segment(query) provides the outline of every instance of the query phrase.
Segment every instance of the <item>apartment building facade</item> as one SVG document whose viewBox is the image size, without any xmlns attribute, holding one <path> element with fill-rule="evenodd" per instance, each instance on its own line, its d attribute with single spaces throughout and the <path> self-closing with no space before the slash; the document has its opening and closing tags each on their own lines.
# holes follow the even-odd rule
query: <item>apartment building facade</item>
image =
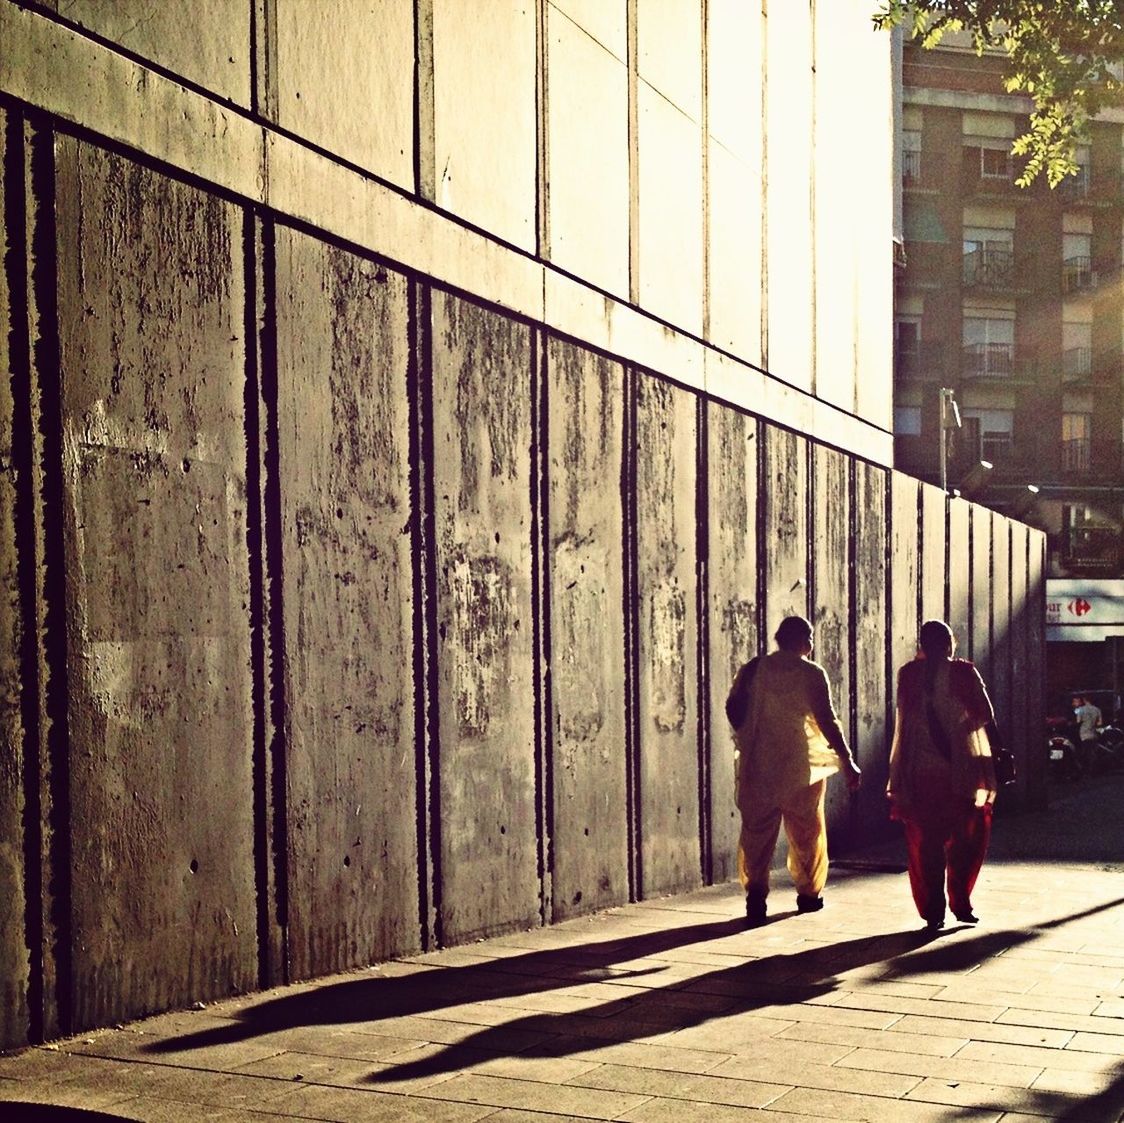
<svg viewBox="0 0 1124 1123">
<path fill-rule="evenodd" d="M 1122 470 L 1124 261 L 1124 113 L 1102 113 L 1077 151 L 1078 172 L 1051 191 L 1041 178 L 1026 189 L 1016 185 L 1022 162 L 1011 154 L 1012 140 L 1026 130 L 1031 104 L 1026 98 L 1004 92 L 1002 56 L 975 54 L 965 37 L 951 35 L 935 50 L 905 44 L 902 71 L 901 160 L 905 265 L 897 275 L 895 299 L 895 463 L 934 484 L 942 479 L 942 426 L 946 435 L 944 463 L 948 488 L 1040 526 L 1048 533 L 1048 610 L 1052 702 L 1074 688 L 1120 690 L 1124 612 L 1124 477 Z M 947 409 L 942 423 L 941 389 L 951 390 L 960 418 Z"/>
</svg>

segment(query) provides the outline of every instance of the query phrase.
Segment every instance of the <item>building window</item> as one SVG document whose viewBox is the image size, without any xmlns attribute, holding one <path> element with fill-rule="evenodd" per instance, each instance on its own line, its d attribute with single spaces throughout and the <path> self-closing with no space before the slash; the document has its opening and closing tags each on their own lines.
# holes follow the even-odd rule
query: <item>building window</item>
<svg viewBox="0 0 1124 1123">
<path fill-rule="evenodd" d="M 1088 146 L 1079 146 L 1075 147 L 1074 158 L 1077 168 L 1076 174 L 1064 178 L 1058 185 L 1057 190 L 1062 197 L 1077 200 L 1086 198 L 1090 193 L 1091 182 L 1090 165 L 1090 150 Z"/>
<path fill-rule="evenodd" d="M 1013 279 L 1013 234 L 1011 230 L 965 227 L 963 239 L 963 282 L 968 285 L 995 286 L 1006 286 L 1011 284 Z"/>
<path fill-rule="evenodd" d="M 972 376 L 995 377 L 1009 376 L 1012 371 L 1014 352 L 1014 320 L 994 317 L 978 316 L 965 316 L 963 323 L 963 353 L 965 374 Z"/>
<path fill-rule="evenodd" d="M 1013 410 L 1006 410 L 964 408 L 962 412 L 962 425 L 960 447 L 963 459 L 969 462 L 984 460 L 996 465 L 1001 465 L 1010 460 L 1012 446 Z"/>
<path fill-rule="evenodd" d="M 1064 321 L 1062 327 L 1062 366 L 1063 380 L 1067 382 L 1081 381 L 1090 378 L 1092 370 L 1092 323 Z"/>
<path fill-rule="evenodd" d="M 894 431 L 897 436 L 921 437 L 921 408 L 916 406 L 894 407 Z"/>
<path fill-rule="evenodd" d="M 921 173 L 921 131 L 907 129 L 902 132 L 902 170 L 903 184 L 907 186 L 920 181 Z"/>
<path fill-rule="evenodd" d="M 1091 467 L 1091 442 L 1092 414 L 1083 413 L 1063 413 L 1062 418 L 1062 466 L 1064 471 L 1080 473 L 1088 472 Z"/>
<path fill-rule="evenodd" d="M 991 147 L 980 147 L 980 177 L 984 179 L 1009 181 L 1012 177 L 1012 170 L 1011 157 L 1007 148 Z"/>
<path fill-rule="evenodd" d="M 1063 233 L 1063 269 L 1062 278 L 1063 292 L 1068 294 L 1089 289 L 1094 283 L 1091 254 L 1091 235 L 1086 233 Z"/>
</svg>

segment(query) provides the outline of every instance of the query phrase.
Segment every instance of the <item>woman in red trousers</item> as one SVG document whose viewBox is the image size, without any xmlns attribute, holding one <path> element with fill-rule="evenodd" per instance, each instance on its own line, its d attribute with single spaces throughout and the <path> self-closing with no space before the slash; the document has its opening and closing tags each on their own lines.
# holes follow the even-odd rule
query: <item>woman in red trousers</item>
<svg viewBox="0 0 1124 1123">
<path fill-rule="evenodd" d="M 887 792 L 891 804 L 891 816 L 904 824 L 911 889 L 918 912 L 931 931 L 944 927 L 947 883 L 948 906 L 959 921 L 973 924 L 979 920 L 972 910 L 971 894 L 987 850 L 996 785 L 988 728 L 993 727 L 994 713 L 983 682 L 972 662 L 953 658 L 954 638 L 947 624 L 934 619 L 921 625 L 919 656 L 898 671 L 896 719 Z"/>
</svg>

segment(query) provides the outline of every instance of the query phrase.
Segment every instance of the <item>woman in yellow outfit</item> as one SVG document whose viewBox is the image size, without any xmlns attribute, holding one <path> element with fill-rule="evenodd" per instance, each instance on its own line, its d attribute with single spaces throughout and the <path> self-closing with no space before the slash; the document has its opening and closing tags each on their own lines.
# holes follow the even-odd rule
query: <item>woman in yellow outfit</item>
<svg viewBox="0 0 1124 1123">
<path fill-rule="evenodd" d="M 726 704 L 727 715 L 735 731 L 738 764 L 736 799 L 742 821 L 739 845 L 739 872 L 746 895 L 747 920 L 752 926 L 765 922 L 770 869 L 782 821 L 788 841 L 788 868 L 796 887 L 798 912 L 813 912 L 823 907 L 821 892 L 827 880 L 828 860 L 824 805 L 827 777 L 842 769 L 852 792 L 859 786 L 861 774 L 836 718 L 825 671 L 809 658 L 813 648 L 813 629 L 804 617 L 786 617 L 776 631 L 777 652 L 751 660 L 739 670 Z"/>
</svg>

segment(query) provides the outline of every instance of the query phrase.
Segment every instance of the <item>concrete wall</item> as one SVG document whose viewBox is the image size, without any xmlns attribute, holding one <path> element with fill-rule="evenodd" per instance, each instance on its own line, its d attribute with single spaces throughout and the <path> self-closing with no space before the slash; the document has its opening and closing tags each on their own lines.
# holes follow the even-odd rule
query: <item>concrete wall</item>
<svg viewBox="0 0 1124 1123">
<path fill-rule="evenodd" d="M 776 135 L 828 112 L 831 90 L 811 70 L 813 44 L 867 20 L 865 6 L 820 6 L 814 23 L 778 7 L 768 23 L 739 4 L 451 3 L 322 4 L 308 26 L 295 0 L 190 6 L 206 44 L 161 30 L 185 9 L 140 2 L 69 4 L 59 18 L 0 0 L 0 121 L 4 255 L 0 284 L 0 712 L 0 1044 L 13 1045 L 732 877 L 737 866 L 731 742 L 722 707 L 732 676 L 792 611 L 814 615 L 840 715 L 873 782 L 857 802 L 833 789 L 829 811 L 837 847 L 880 831 L 893 667 L 911 655 L 919 619 L 964 604 L 972 652 L 990 667 L 1002 716 L 1025 755 L 1041 658 L 1041 536 L 894 475 L 886 466 L 890 304 L 877 296 L 891 257 L 875 206 L 857 216 L 852 250 L 816 225 L 834 213 L 808 179 L 811 140 L 787 153 Z M 882 247 L 886 265 L 838 316 L 818 299 L 821 266 L 834 290 Z M 865 106 L 879 104 L 881 40 L 870 39 Z M 566 101 L 576 94 L 606 130 L 576 129 Z M 775 226 L 800 211 L 806 226 L 797 247 Z M 1028 761 L 1018 796 L 1038 799 L 1042 778 Z M 885 338 L 855 313 L 885 303 Z M 768 103 L 761 129 L 730 105 Z M 769 66 L 741 68 L 731 38 Z M 669 182 L 691 206 L 669 206 Z"/>
</svg>

